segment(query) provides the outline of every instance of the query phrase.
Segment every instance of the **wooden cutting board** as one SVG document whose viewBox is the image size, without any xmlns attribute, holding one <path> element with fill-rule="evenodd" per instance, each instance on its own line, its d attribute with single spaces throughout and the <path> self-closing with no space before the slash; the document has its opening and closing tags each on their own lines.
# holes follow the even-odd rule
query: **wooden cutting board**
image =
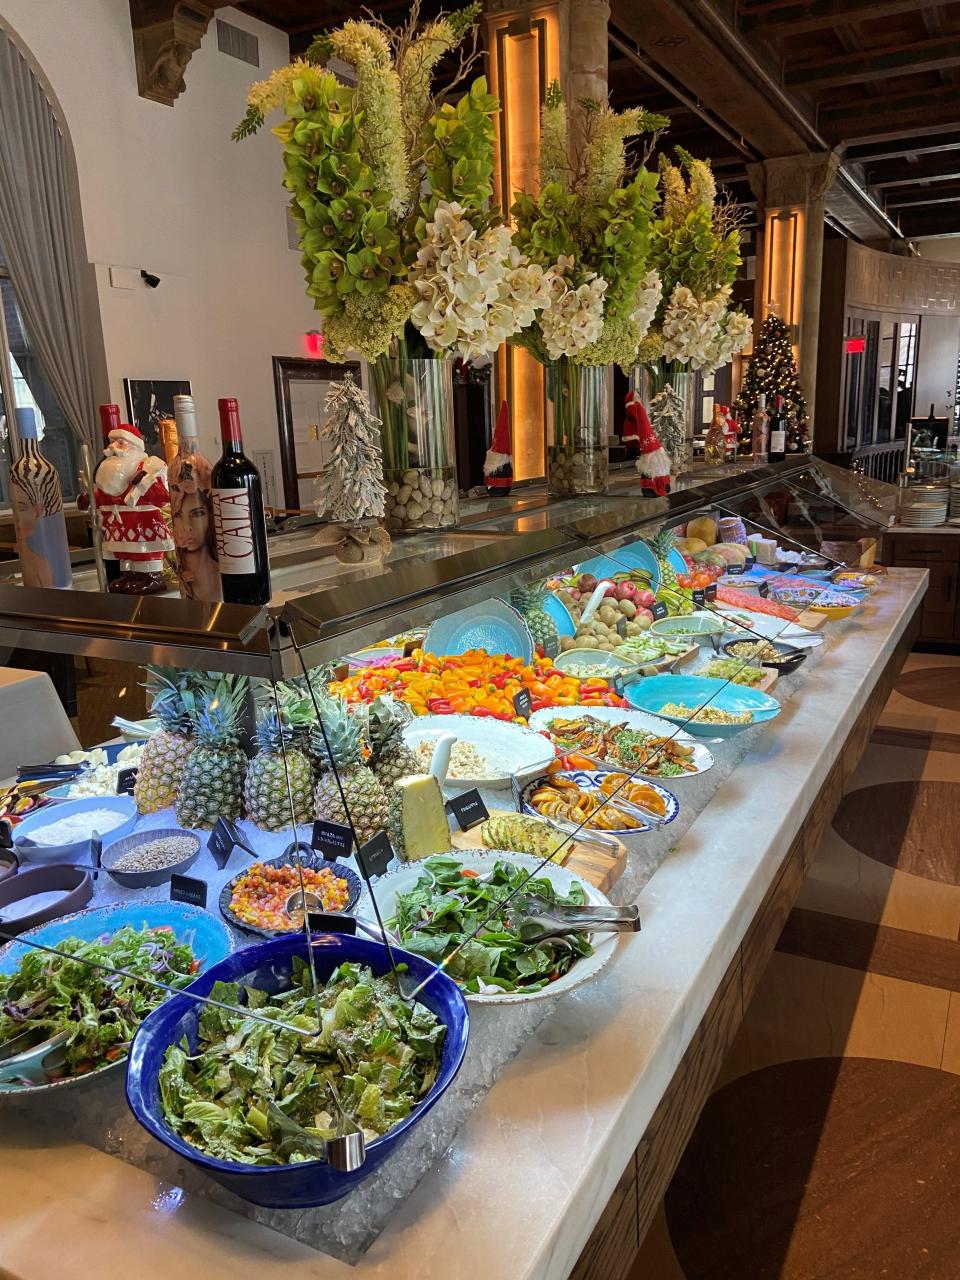
<svg viewBox="0 0 960 1280">
<path fill-rule="evenodd" d="M 617 840 L 617 853 L 613 855 L 574 840 L 568 844 L 569 853 L 559 864 L 591 884 L 602 892 L 608 892 L 621 876 L 626 868 L 627 850 L 622 841 Z M 479 825 L 466 832 L 452 831 L 452 841 L 455 849 L 464 850 L 483 849 Z M 508 816 L 509 811 L 494 811 L 489 816 Z"/>
</svg>

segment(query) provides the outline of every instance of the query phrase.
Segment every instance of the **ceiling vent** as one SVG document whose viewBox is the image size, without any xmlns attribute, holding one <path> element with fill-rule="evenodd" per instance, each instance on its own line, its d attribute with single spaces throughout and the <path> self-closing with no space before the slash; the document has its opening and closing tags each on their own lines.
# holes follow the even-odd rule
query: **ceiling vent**
<svg viewBox="0 0 960 1280">
<path fill-rule="evenodd" d="M 259 67 L 259 45 L 258 38 L 249 32 L 220 19 L 216 20 L 219 51 L 253 66 Z"/>
</svg>

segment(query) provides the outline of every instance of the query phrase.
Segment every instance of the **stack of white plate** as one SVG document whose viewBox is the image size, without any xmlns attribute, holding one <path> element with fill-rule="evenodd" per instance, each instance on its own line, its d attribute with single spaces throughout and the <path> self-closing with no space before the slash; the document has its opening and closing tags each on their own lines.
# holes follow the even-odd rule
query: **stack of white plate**
<svg viewBox="0 0 960 1280">
<path fill-rule="evenodd" d="M 951 498 L 951 488 L 945 481 L 937 481 L 913 486 L 903 491 L 900 500 L 900 508 L 899 519 L 901 524 L 921 528 L 942 525 L 947 519 L 948 508 Z M 960 512 L 960 493 L 958 493 L 958 512 Z"/>
<path fill-rule="evenodd" d="M 960 475 L 951 478 L 949 492 L 949 517 L 950 523 L 960 523 Z"/>
</svg>

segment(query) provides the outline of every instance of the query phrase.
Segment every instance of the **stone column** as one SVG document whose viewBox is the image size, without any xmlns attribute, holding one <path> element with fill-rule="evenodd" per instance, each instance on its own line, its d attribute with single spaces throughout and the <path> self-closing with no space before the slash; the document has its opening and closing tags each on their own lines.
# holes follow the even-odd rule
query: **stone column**
<svg viewBox="0 0 960 1280">
<path fill-rule="evenodd" d="M 758 254 L 756 323 L 774 313 L 790 324 L 798 351 L 798 372 L 812 424 L 815 406 L 825 201 L 839 167 L 839 156 L 831 152 L 772 158 L 747 166 L 750 184 L 758 200 L 758 215 L 763 232 L 762 251 Z"/>
<path fill-rule="evenodd" d="M 539 180 L 539 115 L 542 98 L 550 81 L 558 78 L 570 108 L 584 96 L 605 103 L 607 98 L 607 27 L 610 11 L 608 0 L 485 0 L 484 10 L 491 90 L 499 96 L 504 109 L 497 121 L 494 182 L 496 199 L 508 210 L 518 189 L 536 193 Z M 505 397 L 509 401 L 514 452 L 514 473 L 517 480 L 544 474 L 543 436 L 546 410 L 543 369 L 525 350 L 503 347 L 495 358 L 497 401 Z M 572 162 L 576 163 L 578 133 L 575 110 L 571 112 Z"/>
</svg>

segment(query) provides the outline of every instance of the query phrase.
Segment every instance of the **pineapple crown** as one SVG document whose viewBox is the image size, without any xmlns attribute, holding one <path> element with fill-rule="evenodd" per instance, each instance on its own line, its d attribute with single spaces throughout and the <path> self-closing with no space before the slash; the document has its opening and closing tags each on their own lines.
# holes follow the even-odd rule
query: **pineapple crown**
<svg viewBox="0 0 960 1280">
<path fill-rule="evenodd" d="M 527 586 L 516 586 L 510 591 L 511 602 L 521 613 L 542 608 L 547 595 L 547 587 L 544 581 Z"/>
<path fill-rule="evenodd" d="M 198 744 L 208 747 L 220 749 L 238 746 L 240 730 L 239 721 L 248 695 L 249 683 L 247 676 L 221 677 L 215 686 L 207 692 L 194 719 L 194 728 Z"/>
<path fill-rule="evenodd" d="M 323 729 L 318 724 L 312 734 L 312 744 L 315 755 L 323 769 L 345 769 L 362 762 L 361 724 L 359 718 L 352 716 L 344 699 L 327 696 L 319 702 L 320 713 Z M 322 730 L 326 730 L 326 741 Z"/>
<path fill-rule="evenodd" d="M 256 731 L 256 739 L 259 750 L 264 753 L 280 755 L 285 750 L 289 751 L 292 747 L 293 731 L 291 723 L 285 713 L 278 714 L 275 708 L 266 710 L 257 720 Z"/>
<path fill-rule="evenodd" d="M 394 753 L 402 743 L 403 731 L 412 718 L 412 714 L 404 704 L 397 703 L 390 695 L 381 695 L 363 709 L 363 720 L 366 740 L 371 751 L 372 763 Z"/>
<path fill-rule="evenodd" d="M 174 667 L 146 666 L 148 678 L 143 686 L 151 698 L 151 713 L 158 721 L 162 730 L 184 736 L 188 735 L 192 730 L 198 707 L 197 696 L 201 691 L 205 682 L 205 676 L 190 670 L 182 670 Z"/>
<path fill-rule="evenodd" d="M 675 540 L 675 534 L 673 529 L 665 528 L 657 532 L 654 536 L 650 538 L 650 544 L 656 555 L 661 558 L 674 548 Z"/>
</svg>

